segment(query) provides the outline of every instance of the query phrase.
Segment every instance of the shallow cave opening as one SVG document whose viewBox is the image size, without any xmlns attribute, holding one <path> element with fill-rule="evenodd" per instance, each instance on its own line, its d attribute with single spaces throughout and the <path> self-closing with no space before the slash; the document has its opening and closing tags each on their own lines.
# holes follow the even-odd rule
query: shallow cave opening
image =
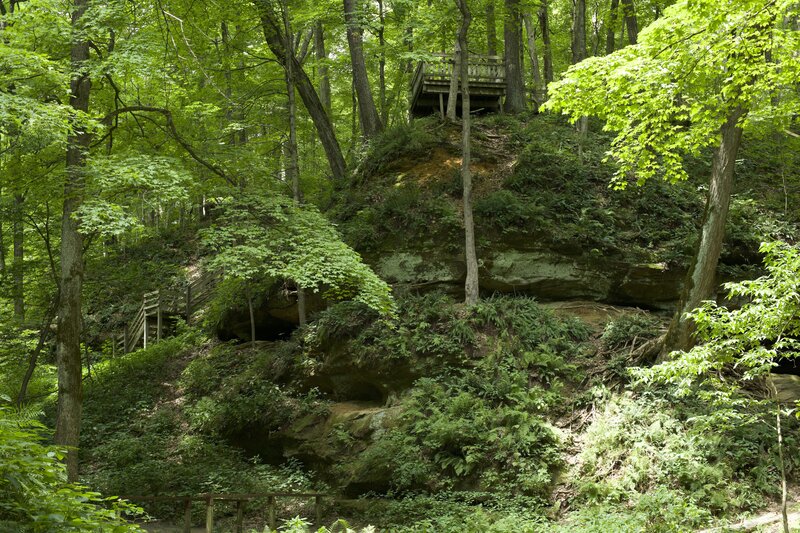
<svg viewBox="0 0 800 533">
<path fill-rule="evenodd" d="M 771 370 L 771 374 L 787 374 L 800 376 L 800 360 L 794 358 L 778 357 L 773 361 L 777 364 Z"/>
<path fill-rule="evenodd" d="M 342 376 L 320 376 L 316 379 L 310 381 L 310 386 L 317 388 L 318 390 L 335 401 L 344 402 L 360 402 L 384 405 L 387 399 L 387 394 L 381 386 L 371 382 Z"/>
</svg>

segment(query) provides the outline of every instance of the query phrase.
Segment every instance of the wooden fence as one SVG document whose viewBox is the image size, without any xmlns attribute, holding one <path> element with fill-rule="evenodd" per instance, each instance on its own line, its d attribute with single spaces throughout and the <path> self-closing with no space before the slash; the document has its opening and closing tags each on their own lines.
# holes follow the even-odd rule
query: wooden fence
<svg viewBox="0 0 800 533">
<path fill-rule="evenodd" d="M 236 508 L 235 531 L 239 533 L 243 532 L 244 503 L 259 500 L 267 500 L 268 525 L 272 531 L 277 529 L 277 510 L 276 499 L 281 498 L 314 498 L 315 525 L 320 527 L 322 520 L 322 498 L 327 495 L 317 492 L 269 492 L 267 493 L 224 494 L 209 493 L 191 496 L 158 495 L 152 496 L 124 496 L 120 498 L 136 503 L 145 502 L 174 501 L 181 504 L 183 513 L 183 529 L 185 533 L 190 533 L 192 525 L 191 518 L 192 502 L 205 502 L 206 508 L 205 529 L 206 533 L 214 533 L 215 512 L 214 501 L 221 501 L 235 502 Z"/>
<path fill-rule="evenodd" d="M 185 288 L 167 288 L 145 293 L 142 298 L 142 303 L 133 318 L 124 325 L 123 332 L 113 337 L 113 352 L 129 353 L 139 346 L 146 348 L 155 341 L 161 340 L 164 334 L 165 319 L 169 316 L 182 316 L 188 321 L 195 312 L 212 298 L 214 288 L 221 278 L 217 272 L 203 274 L 186 284 Z"/>
</svg>

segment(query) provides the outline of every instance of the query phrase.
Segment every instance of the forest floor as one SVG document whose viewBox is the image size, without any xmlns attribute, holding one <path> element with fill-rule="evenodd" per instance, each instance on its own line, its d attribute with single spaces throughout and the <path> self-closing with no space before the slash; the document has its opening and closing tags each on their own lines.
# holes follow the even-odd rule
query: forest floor
<svg viewBox="0 0 800 533">
<path fill-rule="evenodd" d="M 734 522 L 724 526 L 709 528 L 698 531 L 698 533 L 722 533 L 728 531 L 740 531 L 747 532 L 756 531 L 760 533 L 782 533 L 782 519 L 779 504 L 775 503 L 761 513 L 757 515 Z M 800 531 L 800 486 L 789 486 L 788 495 L 788 516 L 789 526 L 791 531 Z"/>
</svg>

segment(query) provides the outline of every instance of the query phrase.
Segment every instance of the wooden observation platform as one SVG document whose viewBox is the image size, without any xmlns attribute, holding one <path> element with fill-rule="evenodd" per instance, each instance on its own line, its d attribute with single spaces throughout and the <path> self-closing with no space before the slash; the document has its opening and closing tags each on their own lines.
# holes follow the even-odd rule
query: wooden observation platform
<svg viewBox="0 0 800 533">
<path fill-rule="evenodd" d="M 454 60 L 450 55 L 437 54 L 433 60 L 420 62 L 414 74 L 411 90 L 411 115 L 417 117 L 429 115 L 438 112 L 444 116 L 447 105 Z M 469 54 L 469 79 L 470 107 L 472 111 L 484 110 L 488 112 L 496 112 L 501 109 L 502 99 L 505 95 L 505 69 L 502 57 Z M 456 109 L 460 112 L 460 90 Z"/>
</svg>

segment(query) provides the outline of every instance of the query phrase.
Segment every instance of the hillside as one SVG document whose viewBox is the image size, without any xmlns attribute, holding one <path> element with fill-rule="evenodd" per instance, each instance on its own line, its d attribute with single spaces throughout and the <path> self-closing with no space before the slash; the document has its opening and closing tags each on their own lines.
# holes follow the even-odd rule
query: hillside
<svg viewBox="0 0 800 533">
<path fill-rule="evenodd" d="M 685 531 L 767 506 L 778 493 L 775 441 L 766 424 L 706 428 L 707 405 L 700 398 L 675 398 L 669 387 L 644 387 L 633 382 L 626 369 L 648 363 L 636 349 L 661 333 L 677 298 L 703 195 L 695 183 L 671 185 L 657 182 L 616 192 L 607 186 L 611 171 L 601 160 L 607 139 L 595 133 L 582 141 L 569 127 L 549 117 L 485 117 L 476 123 L 476 207 L 483 299 L 475 309 L 465 310 L 458 295 L 463 273 L 455 167 L 459 156 L 453 128 L 432 120 L 417 121 L 374 142 L 343 199 L 328 210 L 344 236 L 394 289 L 398 319 L 389 321 L 358 304 L 310 299 L 315 310 L 308 324 L 299 328 L 293 302 L 273 286 L 255 298 L 258 342 L 251 347 L 242 292 L 223 286 L 201 323 L 150 349 L 106 360 L 87 383 L 83 467 L 86 482 L 105 493 L 156 494 L 316 489 L 337 497 L 326 505 L 326 517 L 396 531 Z M 794 221 L 777 223 L 775 185 L 780 170 L 746 157 L 742 163 L 759 169 L 758 177 L 742 172 L 721 269 L 724 278 L 760 273 L 757 243 L 770 232 L 791 234 Z M 794 472 L 797 446 L 795 420 L 783 431 L 790 472 Z M 264 523 L 263 507 L 247 507 L 247 523 Z M 147 509 L 164 520 L 176 517 L 170 505 Z M 291 506 L 281 512 L 285 518 L 311 511 Z M 222 522 L 232 520 L 232 509 L 221 510 Z"/>
</svg>

